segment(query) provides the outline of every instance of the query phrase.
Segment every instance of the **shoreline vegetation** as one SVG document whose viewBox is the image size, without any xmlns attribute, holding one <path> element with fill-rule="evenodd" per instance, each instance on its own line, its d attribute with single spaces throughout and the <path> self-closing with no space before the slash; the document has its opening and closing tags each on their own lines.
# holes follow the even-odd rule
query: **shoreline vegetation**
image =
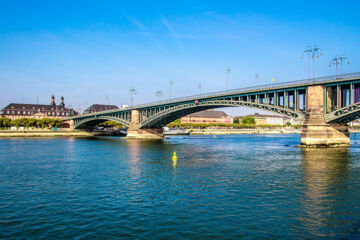
<svg viewBox="0 0 360 240">
<path fill-rule="evenodd" d="M 176 120 L 165 126 L 171 129 L 184 130 L 188 131 L 190 135 L 219 135 L 242 134 L 288 134 L 301 133 L 302 125 L 291 125 L 289 122 L 284 125 L 272 125 L 266 124 L 260 125 L 251 120 L 246 122 L 228 123 L 181 123 L 180 120 Z M 17 137 L 87 137 L 96 136 L 97 132 L 91 132 L 75 130 L 71 131 L 65 128 L 58 128 L 61 122 L 61 119 L 57 119 L 45 118 L 41 119 L 23 118 L 12 120 L 5 118 L 0 118 L 0 138 Z M 109 130 L 115 130 L 124 127 L 120 124 L 113 121 L 107 121 L 98 125 L 104 127 Z M 360 132 L 360 126 L 354 126 L 349 128 L 349 132 Z M 17 130 L 10 129 L 15 126 Z"/>
</svg>

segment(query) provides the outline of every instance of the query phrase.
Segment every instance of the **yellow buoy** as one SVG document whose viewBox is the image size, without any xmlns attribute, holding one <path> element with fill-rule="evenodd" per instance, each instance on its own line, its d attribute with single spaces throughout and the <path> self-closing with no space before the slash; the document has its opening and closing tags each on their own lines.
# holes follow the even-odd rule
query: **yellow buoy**
<svg viewBox="0 0 360 240">
<path fill-rule="evenodd" d="M 176 166 L 177 162 L 177 158 L 178 159 L 176 155 L 176 152 L 174 152 L 174 154 L 172 158 L 173 162 L 173 166 Z"/>
</svg>

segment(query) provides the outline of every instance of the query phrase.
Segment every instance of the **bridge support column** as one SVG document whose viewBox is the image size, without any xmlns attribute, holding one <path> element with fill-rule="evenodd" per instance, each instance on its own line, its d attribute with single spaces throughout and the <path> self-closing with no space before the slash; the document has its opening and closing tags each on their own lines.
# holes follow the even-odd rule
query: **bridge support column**
<svg viewBox="0 0 360 240">
<path fill-rule="evenodd" d="M 301 137 L 301 146 L 306 147 L 342 147 L 350 145 L 350 140 L 349 135 L 348 126 L 344 124 L 327 124 L 324 119 L 324 98 L 325 98 L 323 85 L 309 86 L 307 90 L 308 96 L 308 111 L 306 115 L 302 130 Z"/>
<path fill-rule="evenodd" d="M 128 130 L 127 139 L 142 139 L 147 140 L 158 139 L 162 139 L 163 137 L 163 130 L 161 129 L 139 129 L 139 111 L 137 110 L 132 110 L 131 113 L 131 122 L 130 126 Z"/>
</svg>

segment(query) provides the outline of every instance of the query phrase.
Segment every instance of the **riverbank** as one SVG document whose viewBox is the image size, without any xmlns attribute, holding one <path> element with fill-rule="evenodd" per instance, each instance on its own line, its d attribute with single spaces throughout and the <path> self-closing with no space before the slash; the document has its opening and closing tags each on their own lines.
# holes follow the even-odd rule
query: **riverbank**
<svg viewBox="0 0 360 240">
<path fill-rule="evenodd" d="M 89 132 L 81 131 L 0 131 L 0 138 L 22 137 L 89 137 L 93 136 L 93 134 Z"/>
<path fill-rule="evenodd" d="M 193 128 L 189 135 L 224 135 L 243 134 L 288 134 L 301 133 L 301 129 L 287 129 L 283 128 L 285 129 L 194 129 Z"/>
</svg>

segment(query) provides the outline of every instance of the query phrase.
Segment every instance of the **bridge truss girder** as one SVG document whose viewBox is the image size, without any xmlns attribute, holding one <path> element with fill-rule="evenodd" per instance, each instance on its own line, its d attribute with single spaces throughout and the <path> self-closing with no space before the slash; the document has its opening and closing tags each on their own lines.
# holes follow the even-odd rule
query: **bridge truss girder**
<svg viewBox="0 0 360 240">
<path fill-rule="evenodd" d="M 357 119 L 360 118 L 360 102 L 358 102 L 347 106 L 331 112 L 325 115 L 325 121 L 328 123 L 347 123 Z"/>
<path fill-rule="evenodd" d="M 85 128 L 91 126 L 95 126 L 100 123 L 102 122 L 109 121 L 114 121 L 119 123 L 123 125 L 124 126 L 128 127 L 130 126 L 130 122 L 120 117 L 117 117 L 104 115 L 97 116 L 99 115 L 94 115 L 96 116 L 87 117 L 82 119 L 76 120 L 74 120 L 74 127 L 75 129 L 80 128 Z"/>
<path fill-rule="evenodd" d="M 176 105 L 172 107 L 168 108 L 156 113 L 149 117 L 139 123 L 139 128 L 160 128 L 173 121 L 181 117 L 188 115 L 192 113 L 214 108 L 227 107 L 246 107 L 255 108 L 259 109 L 274 112 L 295 119 L 299 120 L 303 120 L 305 116 L 304 112 L 300 111 L 294 111 L 293 109 L 280 106 L 273 105 L 247 101 L 238 101 L 218 99 L 217 100 L 201 101 L 197 103 L 195 102 L 188 103 Z"/>
</svg>

